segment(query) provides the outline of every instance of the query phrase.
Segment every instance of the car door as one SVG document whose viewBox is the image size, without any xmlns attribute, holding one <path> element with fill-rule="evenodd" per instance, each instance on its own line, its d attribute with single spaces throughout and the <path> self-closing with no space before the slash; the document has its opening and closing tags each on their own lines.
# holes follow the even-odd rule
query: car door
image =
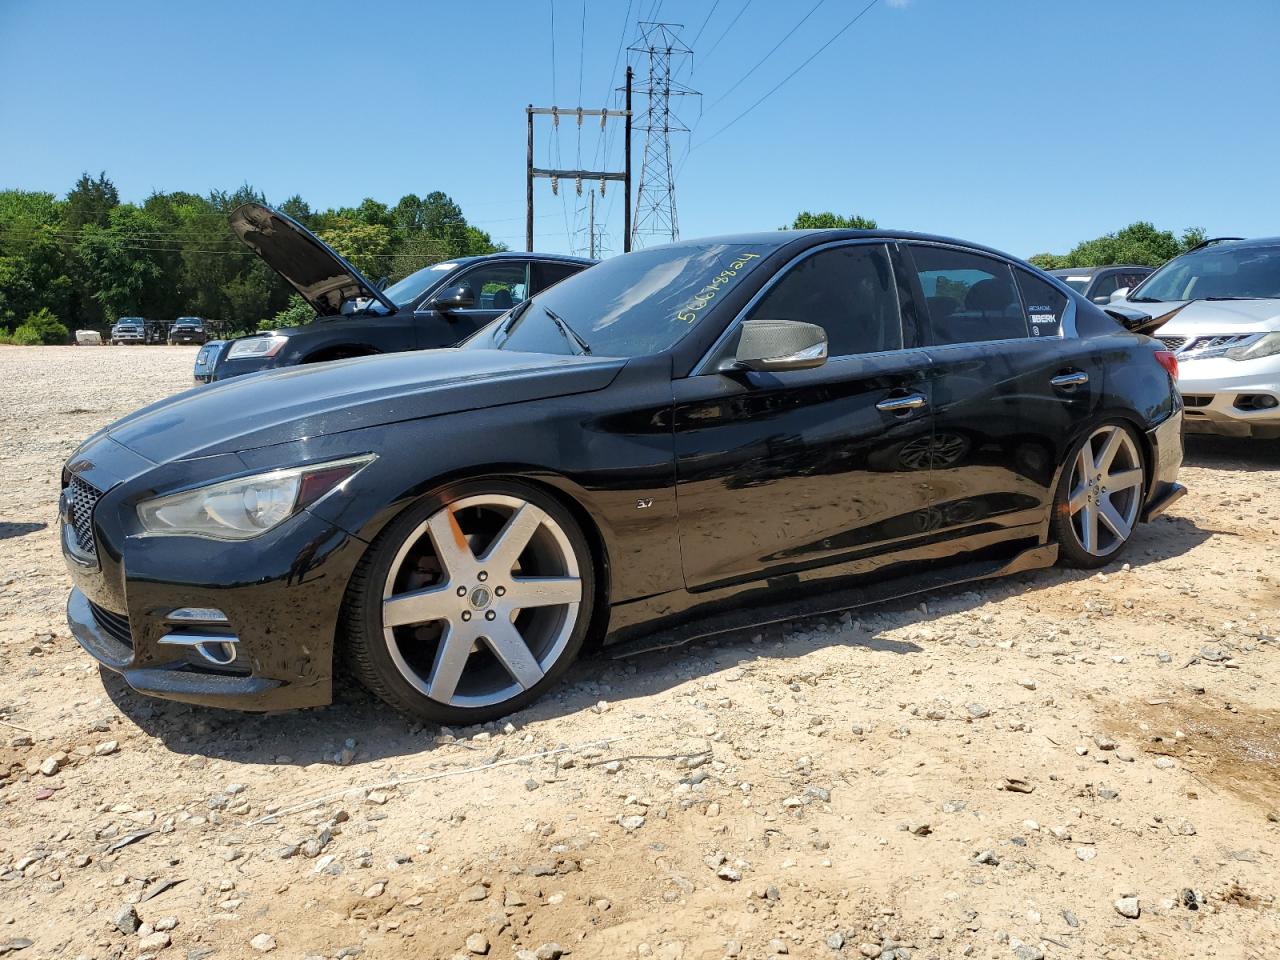
<svg viewBox="0 0 1280 960">
<path fill-rule="evenodd" d="M 906 244 L 903 251 L 912 271 L 912 290 L 923 299 L 934 434 L 931 480 L 939 535 L 947 537 L 987 534 L 994 540 L 1010 528 L 1043 522 L 1051 501 L 1056 472 L 1077 429 L 1092 416 L 1104 385 L 1102 359 L 1086 342 L 1073 337 L 1074 305 L 1062 290 L 1013 263 L 979 252 L 943 244 Z"/>
<path fill-rule="evenodd" d="M 457 287 L 466 287 L 470 294 L 470 305 L 463 307 L 447 307 L 431 298 L 416 312 L 419 348 L 428 348 L 450 346 L 469 336 L 477 330 L 528 297 L 530 286 L 530 261 L 521 259 L 504 259 L 496 261 L 488 261 L 466 268 L 445 282 L 437 292 L 442 294 Z"/>
<path fill-rule="evenodd" d="M 841 242 L 808 250 L 781 270 L 755 297 L 690 377 L 674 381 L 674 432 L 682 562 L 687 587 L 696 590 L 863 557 L 916 534 L 928 503 L 928 451 L 931 430 L 926 393 L 927 356 L 914 342 L 914 329 L 904 338 L 900 298 L 888 248 L 881 242 Z M 827 333 L 829 359 L 820 367 L 771 373 L 719 370 L 721 363 L 733 356 L 743 319 L 798 320 L 821 325 Z"/>
</svg>

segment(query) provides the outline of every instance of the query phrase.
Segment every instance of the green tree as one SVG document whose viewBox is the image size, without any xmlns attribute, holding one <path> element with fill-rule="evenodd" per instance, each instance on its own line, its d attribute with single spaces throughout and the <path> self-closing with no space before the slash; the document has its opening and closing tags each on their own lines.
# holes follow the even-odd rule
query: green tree
<svg viewBox="0 0 1280 960">
<path fill-rule="evenodd" d="M 302 326 L 315 319 L 316 313 L 307 301 L 300 295 L 296 293 L 290 296 L 288 305 L 285 309 L 278 312 L 269 320 L 264 320 L 259 323 L 259 329 L 266 330 Z"/>
<path fill-rule="evenodd" d="M 14 342 L 20 345 L 53 344 L 62 344 L 68 342 L 69 332 L 65 326 L 59 322 L 57 317 L 45 307 L 27 316 L 23 323 L 14 331 L 13 338 Z"/>
<path fill-rule="evenodd" d="M 798 214 L 790 227 L 784 227 L 780 229 L 828 229 L 832 228 L 851 229 L 877 229 L 877 223 L 874 219 L 866 218 L 860 215 L 843 216 L 829 211 L 818 213 L 804 211 Z"/>
<path fill-rule="evenodd" d="M 1179 238 L 1170 230 L 1159 230 L 1149 221 L 1138 221 L 1112 233 L 1078 243 L 1068 254 L 1039 253 L 1030 258 L 1030 262 L 1045 269 L 1061 269 L 1071 267 L 1103 266 L 1113 264 L 1138 264 L 1156 267 L 1185 252 L 1204 240 L 1207 235 L 1202 228 L 1194 227 L 1186 229 Z"/>
<path fill-rule="evenodd" d="M 394 236 L 390 227 L 379 224 L 370 224 L 343 217 L 339 219 L 332 227 L 322 232 L 319 236 L 358 270 L 372 280 L 390 272 L 394 256 Z"/>
</svg>

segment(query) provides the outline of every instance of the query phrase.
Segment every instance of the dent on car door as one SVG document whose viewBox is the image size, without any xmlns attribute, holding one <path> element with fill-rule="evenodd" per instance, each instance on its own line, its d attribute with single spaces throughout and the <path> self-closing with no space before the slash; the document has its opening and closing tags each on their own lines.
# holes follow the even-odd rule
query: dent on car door
<svg viewBox="0 0 1280 960">
<path fill-rule="evenodd" d="M 919 534 L 921 517 L 928 504 L 928 452 L 931 430 L 927 404 L 924 351 L 904 343 L 898 298 L 888 252 L 881 243 L 823 247 L 790 266 L 748 306 L 740 319 L 795 320 L 819 324 L 827 331 L 829 360 L 820 367 L 771 373 L 717 370 L 723 360 L 733 356 L 740 325 L 735 325 L 694 375 L 674 382 L 674 422 L 682 556 L 687 587 L 695 590 L 860 558 Z"/>
<path fill-rule="evenodd" d="M 1078 427 L 1091 417 L 1103 386 L 1101 365 L 1086 341 L 1075 338 L 1070 328 L 1070 299 L 1051 284 L 1003 260 L 959 248 L 937 245 L 912 245 L 902 250 L 915 279 L 914 289 L 923 300 L 934 420 L 931 483 L 934 489 L 933 520 L 941 534 L 955 536 L 990 534 L 994 541 L 1013 529 L 1042 523 L 1051 502 L 1056 472 Z"/>
</svg>

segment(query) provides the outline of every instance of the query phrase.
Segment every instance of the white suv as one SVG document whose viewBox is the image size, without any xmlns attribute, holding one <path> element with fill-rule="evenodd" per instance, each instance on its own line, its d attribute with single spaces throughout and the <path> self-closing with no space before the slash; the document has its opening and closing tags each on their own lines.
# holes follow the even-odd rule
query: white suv
<svg viewBox="0 0 1280 960">
<path fill-rule="evenodd" d="M 1280 238 L 1246 240 L 1231 238 L 1208 241 L 1169 262 L 1132 290 L 1119 289 L 1111 296 L 1112 305 L 1130 307 L 1155 317 L 1177 311 L 1154 335 L 1176 354 L 1179 364 L 1178 386 L 1185 402 L 1184 425 L 1187 432 L 1270 439 L 1280 438 Z"/>
</svg>

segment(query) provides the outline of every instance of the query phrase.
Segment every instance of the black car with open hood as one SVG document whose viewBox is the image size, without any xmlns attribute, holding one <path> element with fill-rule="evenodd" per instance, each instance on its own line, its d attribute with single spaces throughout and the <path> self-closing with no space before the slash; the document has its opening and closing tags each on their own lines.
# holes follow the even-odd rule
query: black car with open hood
<svg viewBox="0 0 1280 960">
<path fill-rule="evenodd" d="M 226 342 L 220 349 L 212 370 L 196 378 L 217 381 L 262 370 L 359 356 L 452 346 L 525 299 L 594 263 L 591 259 L 545 254 L 508 252 L 455 259 L 426 266 L 385 287 L 368 279 L 341 255 L 295 219 L 261 204 L 248 202 L 231 213 L 230 224 L 237 236 L 269 265 L 316 311 L 317 320 L 302 326 L 283 328 Z"/>
</svg>

